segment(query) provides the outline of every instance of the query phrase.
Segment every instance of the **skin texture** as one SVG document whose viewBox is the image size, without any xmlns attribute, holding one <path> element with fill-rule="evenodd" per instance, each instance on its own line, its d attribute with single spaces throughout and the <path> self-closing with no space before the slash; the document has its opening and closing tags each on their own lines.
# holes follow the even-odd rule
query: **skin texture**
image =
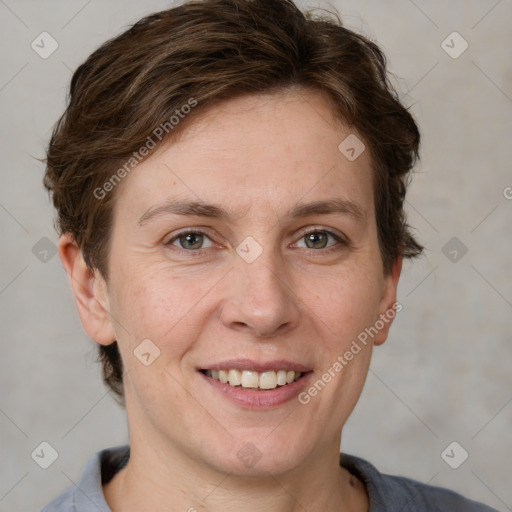
<svg viewBox="0 0 512 512">
<path fill-rule="evenodd" d="M 294 398 L 277 407 L 251 410 L 233 403 L 208 383 L 198 370 L 229 359 L 289 360 L 313 369 L 308 381 L 313 383 L 345 352 L 364 329 L 371 326 L 395 303 L 401 261 L 397 261 L 390 275 L 384 275 L 378 244 L 369 150 L 351 163 L 337 148 L 351 131 L 334 118 L 327 102 L 317 91 L 293 90 L 280 93 L 236 98 L 215 106 L 196 117 L 176 141 L 161 147 L 127 176 L 118 187 L 110 249 L 108 285 L 99 273 L 88 269 L 70 235 L 62 235 L 58 250 L 73 288 L 83 326 L 91 338 L 102 345 L 117 339 L 125 368 L 125 391 L 131 450 L 130 462 L 103 490 L 113 512 L 143 510 L 273 511 L 368 510 L 365 488 L 337 464 L 341 432 L 360 395 L 368 370 L 372 347 L 385 341 L 391 321 L 305 406 Z M 160 213 L 139 224 L 140 217 L 172 198 L 216 203 L 232 215 L 225 219 Z M 317 214 L 291 219 L 286 212 L 299 204 L 336 198 L 358 204 L 361 217 L 345 213 Z M 161 354 L 147 367 L 132 353 L 143 339 L 151 339 Z M 248 264 L 235 250 L 250 235 L 264 250 L 254 262 Z M 201 253 L 175 236 L 186 227 L 205 233 Z M 249 468 L 236 454 L 249 442 L 262 454 L 260 460 Z M 320 240 L 307 247 L 304 230 L 320 231 Z M 341 243 L 324 231 L 343 236 L 349 243 Z"/>
</svg>

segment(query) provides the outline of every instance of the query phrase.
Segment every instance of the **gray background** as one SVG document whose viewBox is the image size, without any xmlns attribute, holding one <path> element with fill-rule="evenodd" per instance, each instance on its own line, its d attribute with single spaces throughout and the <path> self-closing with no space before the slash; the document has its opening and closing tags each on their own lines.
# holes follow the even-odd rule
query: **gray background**
<svg viewBox="0 0 512 512">
<path fill-rule="evenodd" d="M 346 24 L 377 40 L 388 55 L 391 70 L 399 76 L 398 86 L 419 122 L 423 136 L 422 159 L 408 198 L 409 220 L 428 249 L 422 260 L 405 265 L 398 297 L 403 306 L 386 345 L 376 349 L 364 394 L 344 431 L 342 449 L 369 459 L 382 471 L 406 475 L 433 484 L 447 486 L 503 511 L 512 511 L 512 418 L 511 333 L 512 287 L 510 266 L 512 201 L 511 145 L 512 121 L 512 4 L 510 0 L 443 1 L 439 0 L 341 1 L 331 3 L 339 10 Z M 0 222 L 2 237 L 0 256 L 1 371 L 0 428 L 1 444 L 0 511 L 35 511 L 77 479 L 87 459 L 97 450 L 128 441 L 124 413 L 103 388 L 92 342 L 83 334 L 63 269 L 48 240 L 57 241 L 52 225 L 53 213 L 41 184 L 44 150 L 52 126 L 62 111 L 72 70 L 97 46 L 143 15 L 171 5 L 164 1 L 26 1 L 0 0 L 1 68 L 0 72 L 1 158 Z M 45 471 L 32 460 L 31 452 L 44 440 L 57 450 L 59 458 Z M 31 43 L 42 31 L 48 31 L 60 46 L 49 58 L 43 59 L 31 49 Z M 455 60 L 444 51 L 440 43 L 455 30 L 469 43 L 469 48 Z M 458 469 L 451 469 L 440 454 L 454 440 L 470 454 Z M 460 41 L 447 39 L 453 51 L 461 50 Z M 452 465 L 461 456 L 459 448 L 450 453 Z M 455 236 L 460 247 L 445 244 Z"/>
</svg>

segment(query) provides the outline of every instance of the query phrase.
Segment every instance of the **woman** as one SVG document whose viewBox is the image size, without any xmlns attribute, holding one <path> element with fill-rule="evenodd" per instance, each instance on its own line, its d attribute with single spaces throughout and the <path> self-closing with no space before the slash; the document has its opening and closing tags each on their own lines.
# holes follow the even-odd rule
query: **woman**
<svg viewBox="0 0 512 512">
<path fill-rule="evenodd" d="M 60 229 L 59 255 L 68 274 L 84 329 L 99 346 L 105 381 L 126 407 L 131 445 L 105 450 L 91 458 L 79 482 L 43 511 L 196 511 L 267 510 L 278 511 L 491 510 L 450 491 L 380 474 L 368 461 L 338 453 L 342 428 L 358 400 L 367 374 L 373 346 L 384 342 L 400 304 L 395 296 L 403 259 L 420 255 L 421 248 L 408 231 L 402 208 L 408 176 L 418 153 L 419 135 L 416 124 L 387 81 L 384 56 L 375 44 L 332 21 L 306 17 L 288 0 L 209 0 L 194 2 L 147 17 L 94 52 L 72 77 L 69 106 L 55 129 L 49 146 L 45 185 L 52 192 Z"/>
</svg>

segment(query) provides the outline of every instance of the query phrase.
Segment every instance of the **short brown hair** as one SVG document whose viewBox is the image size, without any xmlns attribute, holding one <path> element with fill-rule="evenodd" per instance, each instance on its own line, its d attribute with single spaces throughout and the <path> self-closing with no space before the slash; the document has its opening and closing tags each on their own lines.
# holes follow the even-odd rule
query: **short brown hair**
<svg viewBox="0 0 512 512">
<path fill-rule="evenodd" d="M 327 18 L 303 13 L 289 0 L 196 0 L 143 18 L 117 37 L 103 44 L 77 69 L 72 78 L 68 106 L 54 129 L 47 152 L 47 165 L 44 184 L 51 194 L 58 214 L 57 225 L 59 232 L 72 234 L 88 265 L 97 269 L 108 280 L 107 259 L 115 193 L 112 182 L 116 169 L 121 169 L 154 135 L 159 126 L 167 126 L 164 140 L 176 134 L 206 107 L 239 95 L 269 93 L 297 86 L 321 91 L 329 100 L 335 115 L 362 136 L 372 156 L 376 217 L 379 243 L 384 269 L 388 273 L 397 257 L 414 257 L 423 250 L 410 233 L 405 220 L 403 205 L 409 173 L 418 157 L 419 131 L 412 116 L 401 103 L 387 76 L 385 57 L 376 44 L 344 27 L 337 16 Z M 116 341 L 112 345 L 99 347 L 99 359 L 102 363 L 104 382 L 123 400 L 122 363 Z M 197 106 L 183 121 L 171 128 L 170 119 L 193 100 Z"/>
</svg>

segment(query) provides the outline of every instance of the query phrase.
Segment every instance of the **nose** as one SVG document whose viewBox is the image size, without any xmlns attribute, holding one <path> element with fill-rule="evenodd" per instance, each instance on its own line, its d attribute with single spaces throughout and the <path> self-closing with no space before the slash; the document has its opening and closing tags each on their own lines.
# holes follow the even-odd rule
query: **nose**
<svg viewBox="0 0 512 512">
<path fill-rule="evenodd" d="M 235 268 L 228 274 L 228 281 L 225 298 L 221 311 L 221 320 L 226 327 L 260 338 L 267 338 L 283 335 L 296 327 L 300 318 L 299 301 L 287 281 L 286 274 L 271 258 L 262 255 L 255 261 L 249 264 L 240 258 L 235 264 Z"/>
</svg>

